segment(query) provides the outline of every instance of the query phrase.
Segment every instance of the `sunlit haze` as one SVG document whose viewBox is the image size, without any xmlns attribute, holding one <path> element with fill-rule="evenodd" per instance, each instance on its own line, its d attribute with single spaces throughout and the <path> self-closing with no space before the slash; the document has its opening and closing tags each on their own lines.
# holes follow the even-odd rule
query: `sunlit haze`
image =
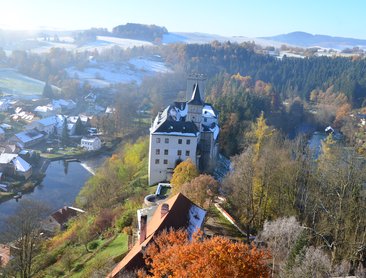
<svg viewBox="0 0 366 278">
<path fill-rule="evenodd" d="M 293 1 L 289 0 L 275 1 L 266 0 L 256 1 L 241 1 L 229 0 L 225 1 L 191 0 L 186 1 L 162 0 L 153 1 L 149 0 L 124 1 L 116 0 L 66 0 L 60 1 L 38 0 L 4 0 L 0 12 L 0 28 L 16 30 L 31 30 L 45 28 L 68 30 L 87 29 L 93 27 L 104 27 L 110 29 L 115 26 L 129 22 L 165 26 L 169 31 L 182 32 L 201 32 L 221 35 L 254 37 L 274 35 L 296 31 L 303 31 L 315 34 L 361 38 L 366 39 L 366 21 L 363 13 L 366 9 L 366 2 L 354 0 L 346 1 L 337 0 L 309 1 Z"/>
</svg>

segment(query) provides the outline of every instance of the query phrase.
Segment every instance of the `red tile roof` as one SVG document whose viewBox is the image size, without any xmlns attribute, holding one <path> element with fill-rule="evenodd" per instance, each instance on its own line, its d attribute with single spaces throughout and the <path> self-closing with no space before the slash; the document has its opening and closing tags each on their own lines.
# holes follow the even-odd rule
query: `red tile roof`
<svg viewBox="0 0 366 278">
<path fill-rule="evenodd" d="M 161 208 L 163 204 L 160 204 L 153 215 L 151 219 L 147 224 L 147 232 L 145 241 L 141 243 L 137 242 L 127 255 L 117 265 L 107 277 L 119 277 L 120 272 L 124 270 L 131 270 L 140 268 L 144 266 L 144 259 L 141 251 L 149 244 L 155 235 L 164 230 L 172 229 L 187 228 L 190 224 L 189 213 L 192 206 L 198 207 L 182 194 L 179 193 L 163 203 L 169 205 L 169 212 L 165 216 L 161 217 Z"/>
</svg>

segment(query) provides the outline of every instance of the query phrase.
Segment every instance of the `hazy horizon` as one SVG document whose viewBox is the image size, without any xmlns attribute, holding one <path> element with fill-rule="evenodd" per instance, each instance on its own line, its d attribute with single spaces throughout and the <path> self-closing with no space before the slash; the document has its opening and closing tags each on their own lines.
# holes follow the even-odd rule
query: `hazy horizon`
<svg viewBox="0 0 366 278">
<path fill-rule="evenodd" d="M 57 1 L 35 0 L 31 1 L 23 0 L 14 0 L 3 3 L 0 13 L 0 28 L 8 30 L 37 30 L 41 29 L 58 30 L 80 30 L 94 28 L 112 28 L 118 25 L 130 23 L 153 24 L 166 27 L 170 32 L 193 32 L 214 34 L 226 36 L 262 37 L 301 31 L 314 34 L 366 39 L 365 20 L 363 13 L 366 7 L 366 3 L 355 0 L 345 1 L 337 0 L 333 1 L 327 0 L 317 2 L 313 0 L 307 1 L 296 1 L 284 0 L 276 2 L 268 0 L 254 1 L 241 1 L 229 0 L 224 2 L 203 0 L 195 2 L 191 0 L 183 2 L 163 0 L 153 1 L 145 0 L 127 1 L 107 0 L 103 1 L 93 0 L 81 0 L 75 1 L 69 0 Z"/>
</svg>

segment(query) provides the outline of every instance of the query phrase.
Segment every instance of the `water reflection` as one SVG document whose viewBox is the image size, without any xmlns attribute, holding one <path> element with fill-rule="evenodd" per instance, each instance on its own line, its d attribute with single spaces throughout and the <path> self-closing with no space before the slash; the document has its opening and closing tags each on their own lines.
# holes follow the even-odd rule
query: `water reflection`
<svg viewBox="0 0 366 278">
<path fill-rule="evenodd" d="M 46 172 L 46 175 L 41 185 L 37 186 L 32 193 L 23 195 L 22 199 L 36 200 L 47 203 L 47 204 L 53 211 L 65 205 L 72 205 L 81 188 L 91 175 L 91 173 L 84 168 L 79 162 L 73 162 L 55 161 L 51 162 Z M 19 204 L 14 200 L 10 200 L 0 204 L 0 232 L 5 218 L 13 214 L 16 210 Z"/>
</svg>

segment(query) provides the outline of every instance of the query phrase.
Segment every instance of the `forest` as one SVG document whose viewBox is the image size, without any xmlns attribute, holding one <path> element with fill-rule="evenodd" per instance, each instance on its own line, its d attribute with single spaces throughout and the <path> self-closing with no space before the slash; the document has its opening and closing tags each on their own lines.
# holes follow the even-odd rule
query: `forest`
<svg viewBox="0 0 366 278">
<path fill-rule="evenodd" d="M 365 179 L 365 164 L 362 147 L 365 141 L 364 132 L 349 115 L 364 111 L 366 92 L 366 59 L 331 57 L 284 58 L 280 60 L 269 56 L 254 53 L 252 44 L 214 43 L 203 45 L 161 45 L 150 48 L 136 48 L 125 50 L 116 47 L 102 52 L 71 53 L 58 48 L 43 56 L 19 51 L 3 59 L 21 72 L 60 86 L 67 97 L 78 99 L 91 90 L 90 85 L 66 76 L 65 67 L 72 65 L 82 68 L 88 63 L 88 56 L 93 55 L 98 62 L 113 61 L 117 63 L 139 55 L 160 55 L 175 72 L 145 78 L 139 86 L 135 84 L 113 86 L 114 95 L 107 101 L 114 102 L 117 111 L 112 118 L 102 117 L 98 120 L 104 131 L 112 135 L 132 124 L 137 112 L 143 110 L 151 117 L 172 101 L 185 99 L 185 81 L 188 73 L 197 72 L 207 75 L 205 100 L 218 110 L 221 130 L 219 141 L 221 153 L 231 159 L 232 170 L 220 181 L 205 173 L 201 175 L 190 161 L 184 161 L 176 167 L 173 177 L 174 193 L 182 192 L 199 205 L 209 209 L 219 194 L 226 199 L 224 206 L 246 233 L 245 244 L 256 237 L 255 244 L 263 249 L 253 249 L 254 258 L 248 269 L 255 269 L 265 277 L 323 277 L 347 275 L 365 275 L 366 260 Z M 147 171 L 148 139 L 143 137 L 135 142 L 128 143 L 109 159 L 96 175 L 90 179 L 79 194 L 75 204 L 89 212 L 68 224 L 69 228 L 43 243 L 27 273 L 37 277 L 49 276 L 56 277 L 79 275 L 105 275 L 127 250 L 127 236 L 131 236 L 136 223 L 135 210 L 140 207 L 144 196 L 154 190 L 147 187 Z M 170 246 L 166 253 L 155 253 L 156 258 L 168 258 L 163 265 L 154 265 L 154 248 L 147 250 L 150 274 L 162 275 L 176 271 L 180 276 L 184 269 L 166 267 L 178 257 L 170 256 L 177 251 L 192 269 L 205 269 L 204 259 L 194 264 L 187 254 L 203 255 L 210 248 L 216 251 L 220 244 L 246 254 L 249 245 L 235 244 L 217 238 L 187 245 L 182 235 L 167 234 L 167 238 L 175 237 L 180 240 L 171 244 L 186 246 L 178 250 Z M 330 124 L 343 132 L 343 141 L 329 135 L 321 144 L 321 153 L 317 156 L 308 146 L 308 133 L 300 131 L 304 125 L 312 126 L 313 130 L 322 130 Z M 19 260 L 7 270 L 12 274 L 18 272 Z M 117 242 L 123 245 L 123 253 L 110 248 Z M 244 265 L 234 265 L 231 273 L 242 269 Z M 235 257 L 224 256 L 228 263 L 235 261 Z M 97 93 L 102 93 L 104 89 L 92 89 Z M 102 251 L 109 250 L 110 256 Z M 213 262 L 212 269 L 218 266 Z M 139 127 L 146 129 L 146 124 Z"/>
</svg>

